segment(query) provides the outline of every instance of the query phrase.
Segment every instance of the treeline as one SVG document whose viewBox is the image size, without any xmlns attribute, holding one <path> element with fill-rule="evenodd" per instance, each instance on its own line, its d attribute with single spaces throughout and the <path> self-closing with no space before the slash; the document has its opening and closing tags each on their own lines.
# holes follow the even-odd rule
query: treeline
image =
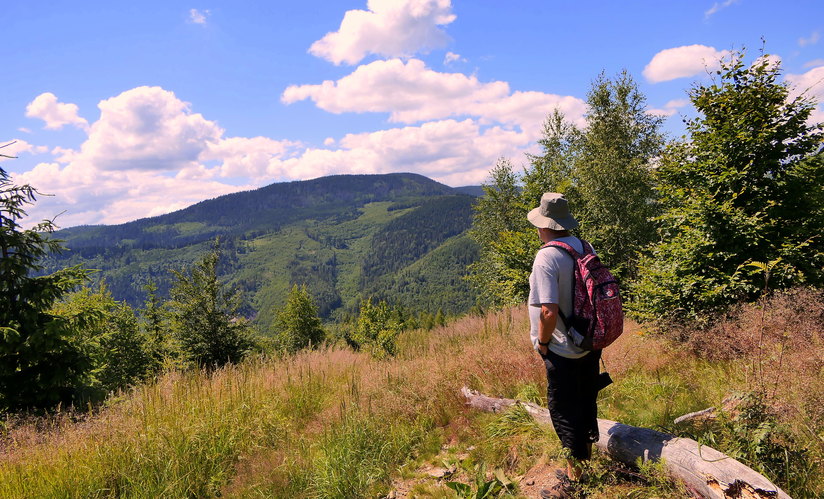
<svg viewBox="0 0 824 499">
<path fill-rule="evenodd" d="M 824 282 L 824 191 L 824 156 L 822 152 L 823 125 L 809 123 L 816 103 L 807 93 L 794 93 L 780 78 L 781 64 L 764 55 L 747 64 L 744 53 L 735 53 L 723 63 L 709 84 L 696 84 L 688 93 L 697 115 L 686 120 L 686 135 L 668 141 L 661 130 L 662 118 L 648 112 L 646 100 L 626 71 L 611 79 L 601 73 L 588 93 L 584 127 L 577 127 L 557 110 L 546 120 L 540 142 L 542 154 L 530 155 L 522 173 L 517 172 L 508 160 L 501 160 L 491 172 L 491 182 L 483 187 L 487 195 L 478 201 L 471 235 L 481 247 L 481 258 L 471 266 L 472 278 L 487 303 L 498 304 L 524 301 L 533 257 L 540 243 L 525 214 L 539 204 L 541 192 L 564 192 L 581 227 L 575 233 L 593 243 L 601 258 L 615 270 L 627 296 L 627 309 L 639 319 L 660 324 L 705 323 L 736 301 L 754 298 L 768 288 L 783 288 L 795 285 L 821 286 Z"/>
</svg>

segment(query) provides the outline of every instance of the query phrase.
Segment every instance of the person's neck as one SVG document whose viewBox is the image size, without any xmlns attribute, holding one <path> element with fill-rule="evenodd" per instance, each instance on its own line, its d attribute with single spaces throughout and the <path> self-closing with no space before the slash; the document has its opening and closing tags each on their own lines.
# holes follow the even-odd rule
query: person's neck
<svg viewBox="0 0 824 499">
<path fill-rule="evenodd" d="M 543 243 L 547 243 L 554 240 L 563 237 L 571 236 L 570 235 L 569 231 L 561 231 L 545 230 L 541 230 L 541 239 Z"/>
</svg>

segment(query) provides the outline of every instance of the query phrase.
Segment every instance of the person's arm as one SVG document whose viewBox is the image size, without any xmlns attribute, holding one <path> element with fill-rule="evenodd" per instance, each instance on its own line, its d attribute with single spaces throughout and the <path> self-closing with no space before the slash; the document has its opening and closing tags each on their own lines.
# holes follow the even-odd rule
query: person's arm
<svg viewBox="0 0 824 499">
<path fill-rule="evenodd" d="M 539 325 L 539 333 L 538 337 L 539 343 L 538 347 L 541 354 L 546 355 L 548 352 L 548 346 L 542 344 L 549 344 L 555 329 L 559 311 L 558 304 L 550 303 L 552 304 L 542 304 Z"/>
</svg>

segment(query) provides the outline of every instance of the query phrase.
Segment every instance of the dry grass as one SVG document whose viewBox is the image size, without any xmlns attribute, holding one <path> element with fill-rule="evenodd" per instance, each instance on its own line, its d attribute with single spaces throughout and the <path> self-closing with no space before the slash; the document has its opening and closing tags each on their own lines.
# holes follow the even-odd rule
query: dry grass
<svg viewBox="0 0 824 499">
<path fill-rule="evenodd" d="M 0 497 L 208 496 L 247 497 L 357 497 L 388 492 L 390 477 L 406 464 L 437 455 L 443 442 L 457 448 L 475 447 L 468 462 L 502 468 L 513 474 L 522 473 L 538 462 L 557 459 L 552 442 L 540 444 L 520 433 L 506 438 L 491 437 L 487 429 L 497 416 L 468 412 L 458 390 L 465 385 L 483 392 L 511 398 L 520 393 L 545 394 L 545 369 L 528 342 L 528 319 L 522 307 L 480 317 L 467 317 L 444 328 L 402 334 L 396 359 L 380 360 L 343 348 L 323 348 L 284 359 L 259 359 L 213 373 L 169 373 L 155 383 L 118 396 L 96 414 L 81 420 L 66 412 L 50 419 L 8 421 L 0 454 Z M 744 388 L 753 377 L 735 366 L 750 363 L 750 353 L 770 351 L 777 343 L 763 342 L 762 348 L 710 359 L 693 356 L 683 347 L 670 347 L 663 338 L 645 334 L 638 325 L 628 323 L 627 332 L 604 353 L 605 362 L 617 383 L 601 393 L 600 415 L 638 426 L 665 427 L 675 416 L 717 403 L 729 389 Z M 817 349 L 820 370 L 820 344 L 803 351 L 795 339 L 786 341 L 780 361 L 784 369 L 809 369 L 811 349 Z M 813 412 L 821 381 L 814 385 L 814 372 L 799 375 L 809 390 L 793 385 L 800 407 Z M 742 329 L 751 331 L 760 310 L 747 310 L 741 317 Z M 787 322 L 815 342 L 821 335 L 806 323 Z M 796 320 L 798 313 L 781 316 L 776 312 L 769 321 Z M 706 339 L 688 346 L 698 350 L 715 347 Z M 820 419 L 804 418 L 804 422 L 819 432 Z M 764 378 L 771 382 L 770 365 L 764 362 Z M 783 298 L 791 304 L 808 303 L 797 297 Z M 790 382 L 782 379 L 779 392 Z M 614 485 L 623 491 L 627 484 Z"/>
</svg>

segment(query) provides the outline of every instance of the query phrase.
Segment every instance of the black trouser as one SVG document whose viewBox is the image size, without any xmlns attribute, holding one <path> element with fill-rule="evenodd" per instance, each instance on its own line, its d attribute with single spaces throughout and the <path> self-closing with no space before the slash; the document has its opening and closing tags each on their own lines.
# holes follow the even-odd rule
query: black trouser
<svg viewBox="0 0 824 499">
<path fill-rule="evenodd" d="M 563 446 L 570 449 L 572 457 L 579 459 L 589 459 L 591 446 L 599 437 L 597 421 L 597 385 L 601 350 L 595 350 L 578 359 L 572 359 L 560 356 L 550 351 L 546 356 L 542 356 L 547 370 L 548 386 L 547 391 L 549 411 L 554 428 Z"/>
</svg>

